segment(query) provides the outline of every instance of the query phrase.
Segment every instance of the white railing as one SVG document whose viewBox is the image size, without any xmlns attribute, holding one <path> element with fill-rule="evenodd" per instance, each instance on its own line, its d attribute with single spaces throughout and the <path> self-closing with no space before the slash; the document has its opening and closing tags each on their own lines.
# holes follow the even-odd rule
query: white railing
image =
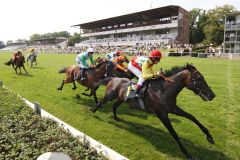
<svg viewBox="0 0 240 160">
<path fill-rule="evenodd" d="M 39 104 L 37 103 L 34 104 L 19 95 L 18 96 L 22 98 L 26 104 L 34 110 L 38 112 L 42 117 L 49 118 L 57 122 L 59 126 L 63 127 L 64 129 L 68 131 L 74 136 L 79 138 L 79 140 L 85 144 L 89 144 L 91 148 L 92 147 L 96 149 L 98 153 L 102 153 L 105 156 L 110 160 L 127 160 L 129 159 L 123 156 L 111 149 L 95 140 L 82 132 L 79 131 L 73 127 L 62 121 L 56 117 L 47 112 L 39 107 Z M 0 82 L 1 86 L 0 87 L 3 85 L 1 80 Z M 3 87 L 7 88 L 4 86 L 3 86 Z"/>
</svg>

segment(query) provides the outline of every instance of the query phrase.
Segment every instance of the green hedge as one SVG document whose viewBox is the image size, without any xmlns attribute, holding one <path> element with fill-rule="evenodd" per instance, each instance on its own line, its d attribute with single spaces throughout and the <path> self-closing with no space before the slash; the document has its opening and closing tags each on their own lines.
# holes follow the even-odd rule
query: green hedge
<svg viewBox="0 0 240 160">
<path fill-rule="evenodd" d="M 84 145 L 76 138 L 62 128 L 58 126 L 55 122 L 49 119 L 43 118 L 33 113 L 32 109 L 25 105 L 23 101 L 14 94 L 3 88 L 0 88 L 0 153 L 0 159 L 37 159 L 37 157 L 46 152 L 62 152 L 69 155 L 73 160 L 85 159 L 88 160 L 103 160 L 107 159 L 102 155 L 99 155 L 96 150 Z"/>
</svg>

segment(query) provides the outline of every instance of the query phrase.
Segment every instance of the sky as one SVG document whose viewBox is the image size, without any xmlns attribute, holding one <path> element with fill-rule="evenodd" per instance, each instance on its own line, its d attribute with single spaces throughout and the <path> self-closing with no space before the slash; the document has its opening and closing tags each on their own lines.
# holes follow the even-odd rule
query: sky
<svg viewBox="0 0 240 160">
<path fill-rule="evenodd" d="M 136 12 L 149 9 L 161 7 L 169 5 L 176 5 L 180 6 L 189 11 L 195 8 L 199 8 L 207 10 L 215 8 L 217 6 L 223 6 L 224 4 L 228 4 L 233 5 L 236 9 L 240 11 L 240 0 L 194 0 L 196 1 L 188 0 L 1 0 L 0 5 L 0 41 L 6 42 L 10 40 L 24 39 L 29 40 L 31 35 L 36 34 L 41 34 L 64 31 L 68 31 L 72 34 L 76 32 L 80 33 L 78 28 L 70 27 L 73 25 L 89 22 L 93 21 L 112 17 Z"/>
</svg>

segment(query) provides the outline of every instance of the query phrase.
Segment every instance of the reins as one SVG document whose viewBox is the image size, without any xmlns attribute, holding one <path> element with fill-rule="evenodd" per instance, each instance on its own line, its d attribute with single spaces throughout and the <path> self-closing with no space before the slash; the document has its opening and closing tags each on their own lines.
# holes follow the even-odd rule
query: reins
<svg viewBox="0 0 240 160">
<path fill-rule="evenodd" d="M 161 74 L 158 75 L 163 78 L 165 78 L 163 79 L 171 82 L 175 82 L 175 81 Z"/>
</svg>

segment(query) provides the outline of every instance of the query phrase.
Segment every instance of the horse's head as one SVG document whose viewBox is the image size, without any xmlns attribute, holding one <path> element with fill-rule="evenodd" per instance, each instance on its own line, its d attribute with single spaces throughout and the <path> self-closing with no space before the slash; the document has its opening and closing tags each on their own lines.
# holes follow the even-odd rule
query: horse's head
<svg viewBox="0 0 240 160">
<path fill-rule="evenodd" d="M 208 85 L 203 76 L 193 65 L 187 64 L 186 67 L 190 72 L 190 74 L 188 78 L 186 83 L 186 87 L 191 90 L 197 95 L 201 97 L 202 99 L 206 101 L 210 101 L 214 99 L 215 95 L 214 93 Z"/>
<path fill-rule="evenodd" d="M 98 68 L 104 64 L 108 63 L 106 62 L 108 61 L 104 58 L 99 57 L 95 60 L 96 68 Z"/>
</svg>

